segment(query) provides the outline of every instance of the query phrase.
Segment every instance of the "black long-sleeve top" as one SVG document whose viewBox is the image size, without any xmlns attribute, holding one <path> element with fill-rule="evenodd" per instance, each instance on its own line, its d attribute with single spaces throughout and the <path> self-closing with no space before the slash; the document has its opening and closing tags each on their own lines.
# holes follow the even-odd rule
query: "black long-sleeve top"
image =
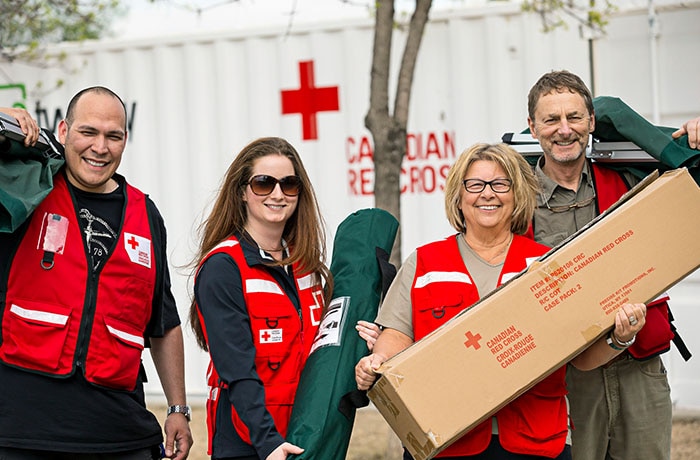
<svg viewBox="0 0 700 460">
<path fill-rule="evenodd" d="M 228 254 L 215 254 L 206 260 L 199 271 L 194 286 L 195 299 L 203 316 L 211 356 L 220 379 L 228 385 L 228 389 L 223 389 L 220 394 L 216 417 L 216 428 L 212 447 L 215 457 L 234 457 L 255 455 L 263 459 L 285 441 L 275 427 L 272 417 L 265 407 L 265 396 L 263 384 L 255 368 L 255 349 L 248 312 L 246 307 L 240 270 L 234 260 Z M 246 239 L 237 235 L 248 266 L 263 265 L 280 284 L 297 309 L 301 309 L 293 277 L 283 267 L 265 265 L 264 255 Z M 241 439 L 231 422 L 231 406 L 235 407 L 250 432 L 252 446 Z"/>
</svg>

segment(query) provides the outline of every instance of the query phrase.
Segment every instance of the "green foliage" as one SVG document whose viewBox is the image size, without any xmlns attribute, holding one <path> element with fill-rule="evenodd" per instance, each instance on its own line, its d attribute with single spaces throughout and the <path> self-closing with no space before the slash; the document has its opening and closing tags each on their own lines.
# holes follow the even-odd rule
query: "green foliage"
<svg viewBox="0 0 700 460">
<path fill-rule="evenodd" d="M 41 60 L 43 48 L 48 44 L 69 41 L 77 41 L 100 38 L 115 15 L 120 13 L 119 0 L 2 0 L 0 11 L 0 62 L 18 59 L 28 61 Z"/>
<path fill-rule="evenodd" d="M 540 16 L 542 23 L 544 32 L 550 32 L 560 27 L 567 28 L 568 26 L 567 18 L 572 19 L 581 25 L 589 28 L 595 32 L 604 32 L 605 27 L 608 23 L 607 19 L 617 8 L 608 0 L 600 2 L 593 0 L 523 0 L 522 7 L 523 11 L 536 13 Z"/>
</svg>

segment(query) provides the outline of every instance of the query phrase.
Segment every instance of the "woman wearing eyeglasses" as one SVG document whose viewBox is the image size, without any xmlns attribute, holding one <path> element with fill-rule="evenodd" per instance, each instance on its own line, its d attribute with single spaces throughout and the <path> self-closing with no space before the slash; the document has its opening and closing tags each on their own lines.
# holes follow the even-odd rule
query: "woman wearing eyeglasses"
<svg viewBox="0 0 700 460">
<path fill-rule="evenodd" d="M 285 140 L 272 137 L 257 139 L 242 149 L 228 169 L 212 211 L 201 227 L 202 241 L 198 253 L 190 320 L 199 344 L 211 357 L 208 375 L 207 423 L 209 434 L 209 453 L 213 459 L 284 459 L 290 454 L 299 454 L 304 450 L 284 440 L 298 381 L 323 312 L 324 294 L 332 292 L 332 276 L 325 264 L 325 234 L 314 191 L 297 151 Z"/>
<path fill-rule="evenodd" d="M 505 144 L 475 144 L 461 154 L 448 174 L 445 187 L 445 207 L 448 220 L 458 233 L 445 239 L 422 246 L 409 256 L 400 269 L 385 298 L 376 321 L 384 328 L 374 346 L 372 354 L 361 359 L 356 366 L 356 379 L 360 390 L 368 389 L 377 378 L 375 371 L 381 363 L 431 332 L 527 267 L 528 263 L 547 252 L 549 248 L 524 237 L 534 214 L 538 184 L 532 168 L 522 156 Z M 571 459 L 568 433 L 565 373 L 565 367 L 559 369 L 436 456 L 455 459 Z M 612 346 L 602 339 L 573 360 L 572 364 L 583 369 L 590 369 L 602 364 L 620 352 L 645 322 L 645 304 L 628 304 L 617 313 L 616 326 L 611 336 Z M 411 459 L 410 454 L 405 450 L 404 459 Z"/>
</svg>

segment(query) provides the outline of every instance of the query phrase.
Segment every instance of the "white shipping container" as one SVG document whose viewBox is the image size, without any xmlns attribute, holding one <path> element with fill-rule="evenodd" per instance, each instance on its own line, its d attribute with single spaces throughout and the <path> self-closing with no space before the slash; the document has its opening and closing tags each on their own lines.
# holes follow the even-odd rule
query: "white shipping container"
<svg viewBox="0 0 700 460">
<path fill-rule="evenodd" d="M 89 85 L 106 85 L 121 95 L 128 105 L 130 137 L 120 172 L 154 199 L 166 221 L 174 291 L 184 324 L 190 300 L 189 263 L 196 247 L 196 228 L 208 210 L 226 168 L 243 145 L 260 136 L 282 136 L 300 151 L 314 184 L 328 227 L 330 245 L 337 225 L 354 210 L 373 206 L 372 140 L 363 122 L 368 109 L 373 20 L 366 18 L 306 25 L 289 30 L 285 27 L 130 40 L 107 40 L 54 46 L 49 51 L 66 54 L 63 62 L 43 68 L 17 63 L 0 65 L 0 106 L 24 103 L 46 128 L 55 128 L 73 94 Z M 415 74 L 402 179 L 402 249 L 404 258 L 417 246 L 452 233 L 444 215 L 443 186 L 447 170 L 461 150 L 478 141 L 498 142 L 502 134 L 526 128 L 527 91 L 541 74 L 553 69 L 568 69 L 582 76 L 598 95 L 616 95 L 656 124 L 675 126 L 700 114 L 700 62 L 696 59 L 700 33 L 700 5 L 684 9 L 661 9 L 656 19 L 658 35 L 653 36 L 646 7 L 621 12 L 611 20 L 605 36 L 595 40 L 591 57 L 588 42 L 575 27 L 544 34 L 538 16 L 521 13 L 519 6 L 503 1 L 480 7 L 434 12 L 425 32 Z M 700 339 L 691 326 L 700 322 L 700 311 L 696 307 L 700 277 L 693 275 L 671 291 L 675 322 L 691 350 L 700 353 Z M 674 402 L 679 408 L 700 409 L 698 357 L 685 364 L 675 349 L 666 355 Z M 206 394 L 205 372 L 208 358 L 195 345 L 187 324 L 183 325 L 186 341 L 186 382 L 189 395 L 195 399 Z M 406 33 L 397 27 L 393 44 L 392 71 L 395 78 Z M 147 362 L 149 399 L 161 397 L 160 386 L 152 364 Z M 297 106 L 282 102 L 298 91 L 305 95 Z"/>
</svg>

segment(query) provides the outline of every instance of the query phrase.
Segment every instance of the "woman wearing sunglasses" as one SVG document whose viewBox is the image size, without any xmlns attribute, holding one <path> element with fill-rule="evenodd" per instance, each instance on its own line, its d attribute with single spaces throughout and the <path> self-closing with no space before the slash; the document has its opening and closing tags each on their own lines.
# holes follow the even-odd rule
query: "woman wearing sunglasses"
<svg viewBox="0 0 700 460">
<path fill-rule="evenodd" d="M 356 366 L 356 381 L 360 390 L 368 389 L 377 377 L 375 371 L 381 363 L 431 332 L 527 267 L 529 263 L 547 252 L 548 248 L 525 237 L 536 207 L 537 180 L 531 167 L 522 156 L 505 144 L 476 144 L 462 153 L 448 174 L 445 187 L 445 208 L 448 220 L 458 233 L 447 238 L 421 247 L 411 254 L 398 272 L 385 298 L 376 321 L 384 328 L 374 346 L 372 354 L 361 359 Z M 438 454 L 438 458 L 494 460 L 547 459 L 570 460 L 565 379 L 565 367 L 562 367 Z M 645 321 L 645 304 L 626 304 L 617 312 L 615 329 L 608 337 L 609 343 L 603 338 L 573 360 L 572 364 L 582 369 L 591 369 L 608 361 L 630 344 Z M 404 459 L 411 459 L 410 454 L 405 450 Z"/>
<path fill-rule="evenodd" d="M 324 294 L 332 292 L 332 276 L 324 261 L 326 254 L 324 229 L 315 194 L 297 151 L 284 138 L 259 138 L 243 148 L 226 172 L 221 189 L 210 214 L 201 227 L 202 241 L 198 253 L 190 320 L 199 344 L 212 357 L 208 372 L 209 397 L 207 401 L 208 451 L 213 459 L 267 460 L 284 459 L 290 454 L 299 454 L 304 450 L 284 440 L 298 381 L 323 313 Z"/>
</svg>

